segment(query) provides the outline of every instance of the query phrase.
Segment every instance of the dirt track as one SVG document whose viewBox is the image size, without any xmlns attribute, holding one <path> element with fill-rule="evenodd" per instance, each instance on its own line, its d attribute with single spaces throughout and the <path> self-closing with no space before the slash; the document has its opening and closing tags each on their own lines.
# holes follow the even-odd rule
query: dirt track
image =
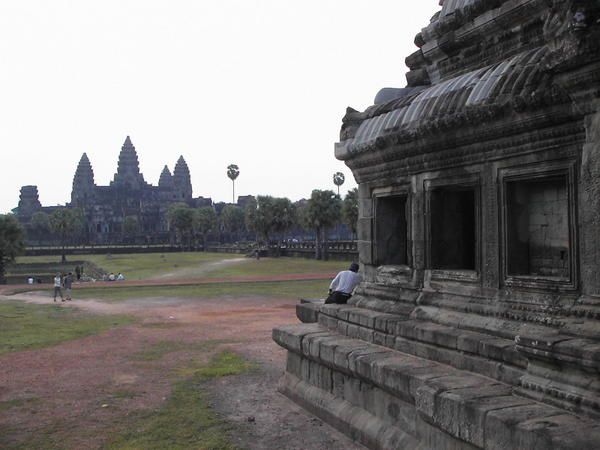
<svg viewBox="0 0 600 450">
<path fill-rule="evenodd" d="M 0 447 L 16 444 L 37 435 L 46 435 L 61 448 L 78 449 L 101 448 L 111 433 L 120 429 L 133 412 L 159 408 L 169 394 L 174 368 L 182 367 L 192 358 L 208 358 L 207 353 L 193 350 L 193 345 L 202 342 L 222 341 L 214 349 L 230 348 L 258 364 L 258 370 L 244 375 L 218 379 L 208 385 L 212 407 L 236 425 L 232 438 L 237 446 L 252 449 L 347 449 L 361 448 L 305 412 L 276 392 L 276 384 L 285 366 L 285 352 L 271 341 L 271 329 L 277 325 L 296 322 L 294 310 L 296 301 L 288 299 L 266 299 L 251 296 L 213 299 L 185 299 L 155 298 L 115 303 L 88 301 L 74 301 L 72 305 L 98 313 L 126 313 L 140 318 L 137 324 L 110 330 L 102 334 L 64 343 L 47 349 L 9 354 L 0 357 L 0 401 L 24 400 L 21 406 L 0 412 Z M 171 352 L 156 361 L 141 362 L 135 357 L 156 343 L 165 341 L 190 343 L 190 349 Z M 48 298 L 37 293 L 9 297 L 31 302 L 47 302 Z"/>
</svg>

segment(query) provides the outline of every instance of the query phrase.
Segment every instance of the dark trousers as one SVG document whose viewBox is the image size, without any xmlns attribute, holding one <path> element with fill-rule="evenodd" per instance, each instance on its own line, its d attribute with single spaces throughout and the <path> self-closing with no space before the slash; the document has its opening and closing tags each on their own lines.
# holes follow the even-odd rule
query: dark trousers
<svg viewBox="0 0 600 450">
<path fill-rule="evenodd" d="M 334 291 L 328 296 L 325 302 L 325 304 L 346 304 L 349 299 L 351 298 L 351 294 L 349 294 L 342 292 L 338 291 Z"/>
</svg>

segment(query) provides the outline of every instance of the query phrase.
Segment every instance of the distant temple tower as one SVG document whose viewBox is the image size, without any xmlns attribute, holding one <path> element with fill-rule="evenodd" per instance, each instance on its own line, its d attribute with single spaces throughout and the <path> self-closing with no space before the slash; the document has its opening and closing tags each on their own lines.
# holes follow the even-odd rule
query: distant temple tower
<svg viewBox="0 0 600 450">
<path fill-rule="evenodd" d="M 174 200 L 176 196 L 175 191 L 175 186 L 174 182 L 173 177 L 167 165 L 165 165 L 159 179 L 159 183 L 158 185 L 159 189 L 159 193 L 160 199 L 165 201 Z"/>
<path fill-rule="evenodd" d="M 29 218 L 36 212 L 41 209 L 41 204 L 39 198 L 37 186 L 33 185 L 28 185 L 22 187 L 20 191 L 20 200 L 18 206 L 19 216 Z"/>
<path fill-rule="evenodd" d="M 139 190 L 146 184 L 144 180 L 143 176 L 140 172 L 139 167 L 138 156 L 129 136 L 127 136 L 120 152 L 117 172 L 111 185 L 123 186 L 129 189 Z"/>
<path fill-rule="evenodd" d="M 173 177 L 173 181 L 175 186 L 175 191 L 178 199 L 182 201 L 192 201 L 192 189 L 190 173 L 188 166 L 182 155 L 178 160 L 174 169 Z"/>
<path fill-rule="evenodd" d="M 83 153 L 76 170 L 73 181 L 71 199 L 73 206 L 85 206 L 94 196 L 95 185 L 93 169 L 86 153 Z"/>
</svg>

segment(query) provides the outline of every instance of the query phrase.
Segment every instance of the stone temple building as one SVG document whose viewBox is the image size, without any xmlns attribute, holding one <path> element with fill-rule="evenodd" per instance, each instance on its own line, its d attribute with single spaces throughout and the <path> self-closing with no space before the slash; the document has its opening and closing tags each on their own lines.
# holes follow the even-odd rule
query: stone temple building
<svg viewBox="0 0 600 450">
<path fill-rule="evenodd" d="M 133 218 L 135 223 L 134 238 L 138 243 L 158 243 L 167 242 L 169 238 L 167 215 L 168 207 L 174 203 L 183 203 L 193 207 L 212 206 L 211 198 L 193 197 L 190 172 L 187 164 L 182 155 L 177 161 L 172 174 L 166 165 L 160 175 L 158 186 L 154 186 L 146 182 L 139 168 L 138 155 L 128 135 L 119 154 L 117 170 L 109 186 L 99 186 L 95 183 L 92 165 L 85 152 L 78 163 L 73 180 L 71 201 L 65 206 L 82 209 L 85 220 L 85 242 L 94 243 L 118 243 L 133 238 L 125 233 L 124 224 L 127 218 Z M 36 186 L 22 186 L 18 211 L 18 216 L 21 222 L 28 226 L 33 215 L 39 211 L 50 213 L 58 207 L 41 207 Z"/>
<path fill-rule="evenodd" d="M 418 50 L 406 59 L 408 85 L 402 89 L 383 89 L 365 112 L 348 109 L 334 155 L 349 166 L 359 185 L 359 253 L 363 280 L 347 305 L 299 304 L 296 312 L 303 323 L 274 329 L 273 339 L 288 350 L 287 369 L 279 390 L 329 423 L 373 449 L 600 449 L 600 3 L 596 0 L 444 0 L 441 9 L 414 39 Z"/>
</svg>

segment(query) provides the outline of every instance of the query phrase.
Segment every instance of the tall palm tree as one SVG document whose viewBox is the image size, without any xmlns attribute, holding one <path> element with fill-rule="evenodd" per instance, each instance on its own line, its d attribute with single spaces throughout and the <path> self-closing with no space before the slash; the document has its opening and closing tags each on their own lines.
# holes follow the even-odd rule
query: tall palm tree
<svg viewBox="0 0 600 450">
<path fill-rule="evenodd" d="M 340 172 L 336 172 L 333 176 L 333 181 L 334 183 L 337 187 L 338 193 L 337 191 L 339 197 L 340 194 L 340 186 L 344 184 L 345 180 L 345 178 L 344 174 Z"/>
<path fill-rule="evenodd" d="M 240 171 L 238 166 L 234 164 L 230 164 L 227 168 L 227 176 L 232 180 L 233 188 L 233 192 L 232 203 L 235 204 L 235 181 L 236 179 L 239 175 Z"/>
</svg>

